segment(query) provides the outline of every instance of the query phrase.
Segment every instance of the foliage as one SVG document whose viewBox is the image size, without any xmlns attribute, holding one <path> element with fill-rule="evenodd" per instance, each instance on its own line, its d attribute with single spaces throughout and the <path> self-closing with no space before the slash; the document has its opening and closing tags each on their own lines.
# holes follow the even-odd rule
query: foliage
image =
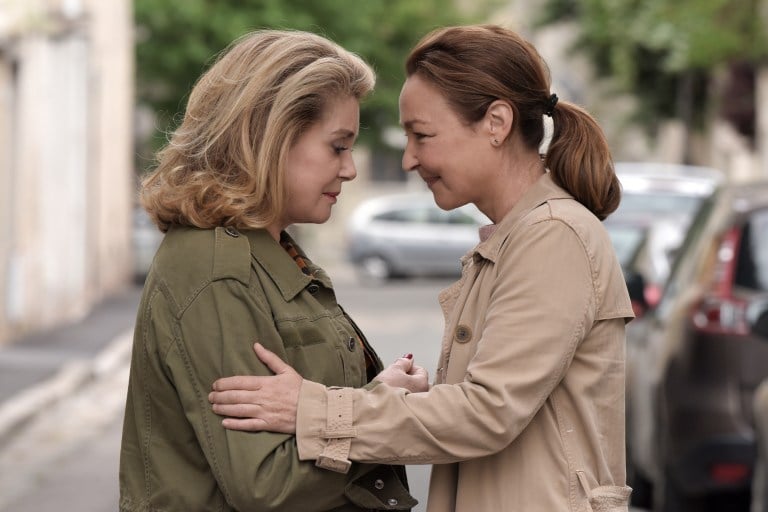
<svg viewBox="0 0 768 512">
<path fill-rule="evenodd" d="M 547 0 L 541 25 L 566 20 L 575 20 L 580 26 L 582 32 L 576 48 L 587 52 L 592 58 L 599 74 L 615 78 L 623 89 L 635 94 L 641 103 L 637 117 L 647 125 L 661 119 L 677 116 L 687 121 L 696 121 L 694 114 L 705 115 L 707 104 L 708 83 L 718 71 L 738 63 L 749 62 L 754 65 L 768 58 L 768 32 L 765 14 L 759 0 Z"/>
<path fill-rule="evenodd" d="M 137 31 L 137 91 L 139 103 L 149 105 L 158 115 L 158 138 L 164 137 L 163 133 L 173 127 L 184 107 L 185 99 L 195 81 L 212 61 L 214 56 L 240 35 L 257 28 L 278 28 L 307 30 L 322 34 L 363 57 L 377 71 L 377 88 L 361 108 L 362 139 L 375 144 L 380 143 L 380 129 L 397 122 L 397 99 L 404 76 L 403 61 L 409 49 L 420 37 L 437 26 L 470 22 L 471 14 L 459 12 L 451 0 L 367 0 L 361 1 L 333 0 L 134 0 Z M 476 17 L 493 2 L 485 0 L 473 12 Z"/>
</svg>

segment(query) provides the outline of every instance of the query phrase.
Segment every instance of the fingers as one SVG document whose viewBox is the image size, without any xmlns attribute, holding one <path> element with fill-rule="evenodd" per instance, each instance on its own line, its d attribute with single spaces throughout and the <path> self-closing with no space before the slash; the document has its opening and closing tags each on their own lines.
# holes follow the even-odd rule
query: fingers
<svg viewBox="0 0 768 512">
<path fill-rule="evenodd" d="M 263 431 L 267 429 L 268 425 L 264 420 L 253 418 L 247 418 L 243 419 L 237 418 L 227 418 L 222 421 L 222 426 L 227 429 L 232 430 L 247 431 L 252 432 Z"/>
<path fill-rule="evenodd" d="M 258 395 L 252 391 L 248 390 L 241 390 L 236 390 L 216 391 L 209 393 L 208 398 L 210 403 L 223 405 L 236 404 L 253 404 L 257 403 Z"/>
<path fill-rule="evenodd" d="M 412 355 L 408 354 L 400 358 L 396 359 L 392 366 L 396 367 L 400 369 L 405 373 L 409 373 L 413 366 L 413 362 Z"/>
<path fill-rule="evenodd" d="M 246 390 L 255 391 L 261 389 L 262 385 L 260 381 L 261 377 L 255 376 L 234 376 L 217 379 L 211 387 L 216 391 L 241 390 Z"/>
<path fill-rule="evenodd" d="M 282 360 L 279 356 L 267 349 L 258 342 L 254 344 L 254 350 L 259 359 L 271 370 L 276 374 L 291 373 L 296 373 L 294 369 Z"/>
<path fill-rule="evenodd" d="M 221 416 L 225 416 L 235 418 L 243 418 L 258 419 L 264 413 L 259 405 L 238 403 L 234 404 L 229 404 L 213 403 L 212 408 L 213 412 Z"/>
<path fill-rule="evenodd" d="M 222 426 L 229 430 L 234 430 L 254 432 L 264 431 L 277 432 L 291 434 L 295 434 L 295 426 L 288 423 L 278 421 L 270 422 L 271 421 L 255 418 L 227 418 L 222 421 Z"/>
</svg>

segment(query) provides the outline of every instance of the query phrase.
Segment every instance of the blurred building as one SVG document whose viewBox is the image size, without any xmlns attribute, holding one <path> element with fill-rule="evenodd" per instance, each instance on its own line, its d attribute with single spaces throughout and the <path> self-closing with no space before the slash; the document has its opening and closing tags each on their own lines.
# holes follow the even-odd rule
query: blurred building
<svg viewBox="0 0 768 512">
<path fill-rule="evenodd" d="M 74 320 L 85 314 L 94 303 L 121 286 L 131 277 L 130 220 L 133 186 L 132 175 L 133 63 L 132 8 L 130 0 L 0 0 L 0 344 L 18 334 Z"/>
<path fill-rule="evenodd" d="M 566 22 L 536 28 L 534 21 L 541 11 L 544 0 L 505 0 L 490 21 L 507 26 L 521 33 L 535 45 L 549 65 L 552 77 L 552 88 L 561 98 L 584 106 L 597 118 L 605 132 L 616 160 L 639 161 L 684 162 L 715 167 L 723 170 L 735 181 L 768 177 L 768 65 L 750 70 L 749 84 L 739 83 L 739 75 L 725 73 L 721 87 L 739 87 L 724 96 L 739 112 L 720 112 L 712 117 L 709 129 L 703 132 L 696 132 L 679 119 L 662 122 L 656 137 L 649 137 L 643 126 L 627 121 L 635 107 L 635 99 L 629 95 L 615 94 L 615 84 L 608 80 L 600 80 L 594 72 L 593 65 L 585 55 L 571 51 L 579 29 L 574 23 Z M 768 0 L 762 0 L 761 14 L 768 24 Z M 732 71 L 740 71 L 736 65 Z M 741 130 L 739 125 L 748 125 Z"/>
</svg>

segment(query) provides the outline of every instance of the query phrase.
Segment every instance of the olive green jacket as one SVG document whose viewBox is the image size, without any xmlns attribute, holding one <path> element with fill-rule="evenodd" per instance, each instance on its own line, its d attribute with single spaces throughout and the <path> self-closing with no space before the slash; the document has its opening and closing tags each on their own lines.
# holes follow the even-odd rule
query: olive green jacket
<svg viewBox="0 0 768 512">
<path fill-rule="evenodd" d="M 347 474 L 326 470 L 298 459 L 295 437 L 282 434 L 227 431 L 206 399 L 214 379 L 239 374 L 267 375 L 271 372 L 254 355 L 252 344 L 257 340 L 292 365 L 303 377 L 332 386 L 362 387 L 382 368 L 374 353 L 375 367 L 366 371 L 364 353 L 360 343 L 368 343 L 336 301 L 330 280 L 324 272 L 307 260 L 314 277 L 303 274 L 287 252 L 264 230 L 241 233 L 231 228 L 202 229 L 172 228 L 166 235 L 147 278 L 137 318 L 120 457 L 120 511 L 290 511 L 294 512 L 382 510 L 408 510 L 417 503 L 408 493 L 402 466 L 354 464 Z"/>
</svg>

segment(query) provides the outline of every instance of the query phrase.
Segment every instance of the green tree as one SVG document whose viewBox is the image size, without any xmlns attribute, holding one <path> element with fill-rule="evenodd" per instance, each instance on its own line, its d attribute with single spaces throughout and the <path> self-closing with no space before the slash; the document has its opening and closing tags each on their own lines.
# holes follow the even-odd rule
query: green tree
<svg viewBox="0 0 768 512">
<path fill-rule="evenodd" d="M 743 70 L 745 64 L 753 69 L 768 59 L 768 30 L 760 14 L 761 0 L 547 0 L 541 25 L 566 20 L 577 21 L 581 30 L 575 49 L 585 51 L 594 61 L 598 74 L 614 78 L 621 90 L 633 93 L 639 101 L 636 118 L 653 132 L 659 121 L 673 117 L 681 118 L 688 126 L 705 126 L 713 108 L 721 102 L 723 92 L 711 86 L 715 77 L 736 68 Z"/>
<path fill-rule="evenodd" d="M 397 99 L 404 76 L 403 62 L 409 48 L 427 31 L 442 25 L 464 23 L 479 18 L 493 2 L 478 2 L 472 13 L 460 12 L 451 0 L 312 0 L 135 0 L 134 4 L 137 33 L 137 102 L 151 107 L 157 114 L 157 132 L 153 148 L 165 140 L 165 133 L 174 126 L 184 108 L 186 98 L 194 82 L 211 62 L 214 56 L 240 35 L 257 28 L 301 29 L 320 33 L 362 56 L 377 71 L 377 86 L 375 92 L 364 103 L 361 112 L 361 140 L 374 146 L 381 143 L 380 131 L 385 127 L 397 123 Z"/>
</svg>

